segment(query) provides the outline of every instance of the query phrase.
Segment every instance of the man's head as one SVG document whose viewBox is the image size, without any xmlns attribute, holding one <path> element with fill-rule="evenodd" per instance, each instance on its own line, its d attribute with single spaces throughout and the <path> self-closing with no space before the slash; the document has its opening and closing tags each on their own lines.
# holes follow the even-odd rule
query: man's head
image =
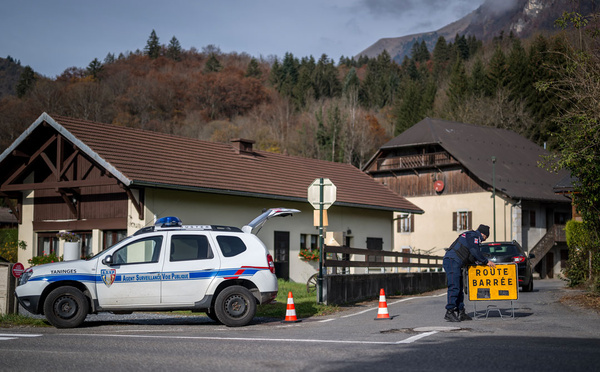
<svg viewBox="0 0 600 372">
<path fill-rule="evenodd" d="M 490 231 L 490 227 L 486 225 L 481 224 L 476 230 L 482 234 L 482 240 L 484 241 L 489 237 Z"/>
</svg>

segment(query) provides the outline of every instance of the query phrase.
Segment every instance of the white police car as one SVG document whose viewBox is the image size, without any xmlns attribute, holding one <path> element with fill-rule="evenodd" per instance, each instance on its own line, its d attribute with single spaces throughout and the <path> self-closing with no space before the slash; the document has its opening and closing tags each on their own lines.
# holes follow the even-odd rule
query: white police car
<svg viewBox="0 0 600 372">
<path fill-rule="evenodd" d="M 276 297 L 278 289 L 273 260 L 263 242 L 251 232 L 261 227 L 270 217 L 290 215 L 299 211 L 295 209 L 275 208 L 266 211 L 241 229 L 234 227 L 210 225 L 194 226 L 182 225 L 177 217 L 164 217 L 153 226 L 147 227 L 87 260 L 68 261 L 41 265 L 27 269 L 20 278 L 16 293 L 19 303 L 32 314 L 44 314 L 48 321 L 57 328 L 69 328 L 81 325 L 88 314 L 106 311 L 117 313 L 130 313 L 134 311 L 158 311 L 189 310 L 207 313 L 212 319 L 231 327 L 247 325 L 253 318 L 256 311 L 256 305 L 270 302 Z"/>
</svg>

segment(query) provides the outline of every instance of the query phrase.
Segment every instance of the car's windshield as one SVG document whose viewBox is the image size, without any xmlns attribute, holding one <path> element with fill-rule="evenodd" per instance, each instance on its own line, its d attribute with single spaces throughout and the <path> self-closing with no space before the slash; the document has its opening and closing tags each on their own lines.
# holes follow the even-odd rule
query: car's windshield
<svg viewBox="0 0 600 372">
<path fill-rule="evenodd" d="M 519 254 L 519 252 L 518 248 L 514 245 L 483 245 L 485 246 L 481 246 L 481 249 L 482 253 L 488 253 L 492 255 L 498 256 L 513 255 Z"/>
</svg>

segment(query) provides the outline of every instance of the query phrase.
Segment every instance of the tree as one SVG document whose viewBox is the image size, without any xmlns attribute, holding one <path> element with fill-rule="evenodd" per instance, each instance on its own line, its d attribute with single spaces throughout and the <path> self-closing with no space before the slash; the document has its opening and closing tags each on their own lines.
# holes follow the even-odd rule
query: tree
<svg viewBox="0 0 600 372">
<path fill-rule="evenodd" d="M 499 89 L 505 86 L 507 81 L 507 67 L 505 54 L 499 46 L 497 46 L 493 55 L 488 65 L 486 84 L 487 88 L 486 90 L 489 95 L 493 95 Z"/>
<path fill-rule="evenodd" d="M 507 62 L 508 87 L 511 93 L 510 98 L 514 100 L 519 99 L 524 99 L 533 93 L 533 83 L 531 80 L 531 75 L 528 64 L 528 60 L 525 49 L 522 46 L 520 39 L 514 38 L 511 50 Z"/>
<path fill-rule="evenodd" d="M 215 54 L 214 53 L 209 55 L 209 57 L 206 62 L 204 68 L 204 72 L 207 73 L 212 73 L 221 71 L 223 68 L 222 64 L 220 62 Z"/>
<path fill-rule="evenodd" d="M 166 56 L 171 59 L 176 61 L 180 61 L 181 60 L 181 56 L 182 50 L 180 43 L 177 38 L 173 36 L 169 43 L 168 48 L 167 46 Z"/>
<path fill-rule="evenodd" d="M 449 99 L 450 110 L 453 110 L 460 106 L 464 99 L 467 95 L 469 91 L 469 86 L 465 67 L 463 62 L 461 58 L 457 58 L 452 70 L 450 77 L 449 87 L 446 93 Z"/>
<path fill-rule="evenodd" d="M 554 169 L 568 169 L 574 182 L 573 202 L 583 219 L 583 226 L 592 242 L 589 246 L 590 257 L 597 257 L 591 263 L 593 268 L 590 283 L 594 289 L 600 288 L 600 264 L 598 260 L 600 248 L 600 168 L 600 84 L 600 60 L 594 45 L 599 34 L 594 18 L 585 17 L 578 13 L 566 13 L 556 22 L 563 27 L 572 25 L 578 34 L 575 44 L 569 43 L 567 39 L 562 40 L 562 45 L 567 48 L 555 58 L 551 66 L 552 74 L 556 79 L 538 82 L 537 87 L 542 90 L 555 93 L 561 101 L 567 102 L 557 119 L 560 128 L 558 145 L 559 153 L 549 158 Z"/>
<path fill-rule="evenodd" d="M 98 80 L 98 74 L 102 71 L 103 67 L 103 65 L 96 57 L 95 59 L 91 61 L 86 70 L 87 70 L 87 75 L 92 77 L 93 80 L 96 81 Z"/>
<path fill-rule="evenodd" d="M 33 70 L 30 66 L 25 66 L 21 74 L 18 82 L 16 88 L 17 97 L 21 98 L 25 96 L 34 86 L 37 79 Z"/>
<path fill-rule="evenodd" d="M 151 58 L 151 59 L 155 59 L 159 57 L 160 55 L 160 51 L 161 47 L 159 43 L 159 39 L 156 34 L 155 30 L 153 29 L 147 41 L 147 43 L 145 49 L 145 54 Z"/>
<path fill-rule="evenodd" d="M 245 75 L 247 77 L 257 78 L 258 79 L 262 77 L 262 72 L 260 68 L 259 64 L 256 58 L 251 58 L 250 62 L 248 64 Z"/>
</svg>

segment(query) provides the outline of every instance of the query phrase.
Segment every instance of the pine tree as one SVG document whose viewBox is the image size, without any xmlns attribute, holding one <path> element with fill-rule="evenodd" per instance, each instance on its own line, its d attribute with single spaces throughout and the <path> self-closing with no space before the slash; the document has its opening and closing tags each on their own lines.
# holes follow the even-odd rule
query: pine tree
<svg viewBox="0 0 600 372">
<path fill-rule="evenodd" d="M 342 89 L 341 84 L 337 76 L 337 70 L 334 65 L 332 60 L 330 60 L 326 54 L 323 53 L 317 64 L 315 69 L 313 83 L 314 81 L 315 98 L 319 99 L 323 97 L 331 98 L 340 96 Z"/>
<path fill-rule="evenodd" d="M 447 43 L 444 37 L 440 36 L 437 41 L 433 50 L 432 57 L 434 65 L 434 76 L 440 76 L 446 71 L 449 59 L 450 59 L 450 51 Z"/>
<path fill-rule="evenodd" d="M 487 76 L 486 83 L 486 90 L 489 95 L 495 95 L 498 89 L 504 87 L 507 81 L 507 70 L 506 59 L 505 55 L 500 46 L 497 46 L 494 53 L 491 58 L 488 64 Z"/>
<path fill-rule="evenodd" d="M 103 67 L 102 63 L 96 58 L 92 60 L 86 69 L 88 74 L 86 75 L 91 76 L 94 81 L 98 80 L 98 74 L 102 71 Z"/>
<path fill-rule="evenodd" d="M 481 58 L 477 58 L 474 63 L 469 80 L 469 84 L 470 90 L 474 95 L 479 96 L 484 96 L 486 93 L 486 79 L 485 68 Z"/>
<path fill-rule="evenodd" d="M 25 66 L 21 74 L 18 82 L 16 88 L 17 97 L 20 98 L 24 97 L 34 86 L 37 79 L 33 70 L 30 66 Z"/>
<path fill-rule="evenodd" d="M 169 43 L 168 48 L 167 46 L 166 56 L 171 59 L 176 61 L 180 61 L 181 59 L 182 48 L 179 41 L 178 40 L 175 36 L 173 36 Z"/>
<path fill-rule="evenodd" d="M 533 94 L 533 83 L 531 80 L 531 74 L 529 69 L 528 60 L 525 49 L 522 46 L 520 39 L 516 38 L 511 39 L 513 43 L 507 62 L 507 71 L 508 81 L 507 85 L 510 90 L 510 100 L 518 100 L 525 99 L 529 94 Z"/>
<path fill-rule="evenodd" d="M 253 57 L 248 64 L 245 75 L 245 77 L 257 78 L 258 79 L 262 77 L 262 72 L 259 65 L 258 61 Z"/>
<path fill-rule="evenodd" d="M 151 59 L 155 59 L 159 57 L 160 55 L 160 48 L 159 39 L 156 34 L 155 30 L 153 29 L 150 35 L 145 48 L 145 52 Z"/>
<path fill-rule="evenodd" d="M 315 72 L 316 64 L 313 56 L 308 57 L 304 57 L 300 63 L 298 70 L 298 79 L 293 91 L 293 95 L 295 103 L 298 108 L 304 108 L 308 99 L 314 97 L 315 95 L 313 84 L 313 77 Z"/>
<path fill-rule="evenodd" d="M 207 60 L 204 67 L 204 72 L 206 73 L 210 73 L 217 72 L 221 71 L 223 67 L 217 57 L 214 53 L 212 53 Z"/>
<path fill-rule="evenodd" d="M 457 58 L 452 70 L 450 77 L 449 87 L 446 93 L 449 99 L 450 110 L 453 110 L 462 104 L 469 91 L 468 81 L 464 64 L 461 58 Z"/>
<path fill-rule="evenodd" d="M 115 62 L 115 55 L 112 53 L 108 53 L 104 60 L 104 64 L 110 64 Z"/>
</svg>

